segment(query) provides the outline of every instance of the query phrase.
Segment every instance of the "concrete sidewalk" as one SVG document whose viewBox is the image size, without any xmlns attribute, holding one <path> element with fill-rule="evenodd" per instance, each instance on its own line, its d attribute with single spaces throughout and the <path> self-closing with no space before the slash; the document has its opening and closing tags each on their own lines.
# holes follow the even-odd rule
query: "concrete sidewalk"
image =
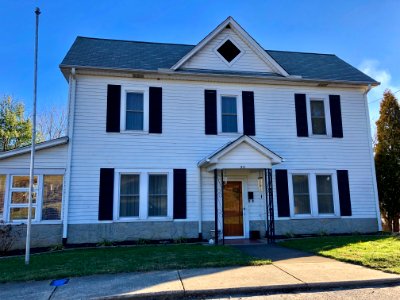
<svg viewBox="0 0 400 300">
<path fill-rule="evenodd" d="M 76 278 L 71 278 L 68 284 L 56 288 L 49 285 L 50 281 L 0 284 L 0 299 L 88 299 L 92 298 L 153 299 L 157 298 L 164 299 L 183 298 L 187 297 L 245 293 L 304 290 L 339 287 L 365 286 L 375 284 L 400 283 L 400 276 L 382 272 L 317 256 L 310 255 L 302 252 L 288 253 L 285 248 L 276 246 L 263 249 L 262 246 L 256 246 L 260 252 L 254 256 L 269 255 L 272 259 L 274 264 L 264 266 L 196 269 L 105 275 L 99 275 Z M 253 244 L 250 249 L 256 251 Z"/>
</svg>

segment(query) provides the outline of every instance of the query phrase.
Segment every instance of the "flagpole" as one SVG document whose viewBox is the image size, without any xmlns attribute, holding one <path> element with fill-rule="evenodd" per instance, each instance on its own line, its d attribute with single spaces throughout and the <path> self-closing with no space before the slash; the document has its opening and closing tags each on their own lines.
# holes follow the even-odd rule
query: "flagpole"
<svg viewBox="0 0 400 300">
<path fill-rule="evenodd" d="M 29 196 L 28 215 L 27 226 L 26 245 L 25 260 L 25 264 L 28 265 L 30 261 L 30 251 L 31 229 L 32 211 L 32 207 L 34 188 L 34 162 L 35 154 L 36 132 L 36 117 L 37 83 L 37 71 L 38 49 L 38 34 L 39 20 L 40 10 L 38 7 L 35 9 L 36 19 L 35 39 L 34 60 L 34 78 L 33 101 L 33 106 L 32 129 L 32 135 L 31 150 L 30 163 L 29 186 Z"/>
</svg>

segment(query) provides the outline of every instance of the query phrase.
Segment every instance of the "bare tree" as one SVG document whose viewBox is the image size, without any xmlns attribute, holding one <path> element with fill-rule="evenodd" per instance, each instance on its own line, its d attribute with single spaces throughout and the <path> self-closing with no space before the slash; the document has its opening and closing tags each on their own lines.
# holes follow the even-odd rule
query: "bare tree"
<svg viewBox="0 0 400 300">
<path fill-rule="evenodd" d="M 54 106 L 42 111 L 38 116 L 37 124 L 38 132 L 43 140 L 50 140 L 54 139 L 59 138 L 66 135 L 68 117 L 67 112 L 65 107 L 58 108 Z"/>
</svg>

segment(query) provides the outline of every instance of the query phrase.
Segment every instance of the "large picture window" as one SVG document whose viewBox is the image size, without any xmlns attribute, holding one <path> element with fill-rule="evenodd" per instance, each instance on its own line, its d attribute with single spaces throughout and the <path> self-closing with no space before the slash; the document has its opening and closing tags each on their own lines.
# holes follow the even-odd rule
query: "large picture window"
<svg viewBox="0 0 400 300">
<path fill-rule="evenodd" d="M 43 175 L 43 185 L 42 200 L 43 198 L 42 207 L 42 220 L 61 220 L 62 193 L 63 191 L 63 175 Z"/>
<path fill-rule="evenodd" d="M 33 184 L 32 205 L 31 217 L 33 222 L 47 222 L 60 221 L 62 217 L 63 180 L 63 175 L 35 175 Z M 12 175 L 0 175 L 0 218 L 7 222 L 22 222 L 26 221 L 28 217 L 30 184 L 29 183 L 29 175 L 24 175 L 14 174 Z"/>
</svg>

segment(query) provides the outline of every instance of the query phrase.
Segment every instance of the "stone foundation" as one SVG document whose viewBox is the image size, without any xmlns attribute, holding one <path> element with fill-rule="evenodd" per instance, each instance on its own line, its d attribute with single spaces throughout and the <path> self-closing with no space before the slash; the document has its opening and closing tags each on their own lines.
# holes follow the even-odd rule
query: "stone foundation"
<svg viewBox="0 0 400 300">
<path fill-rule="evenodd" d="M 31 224 L 31 248 L 49 247 L 51 246 L 58 245 L 62 243 L 62 224 Z M 18 238 L 16 238 L 14 244 L 10 250 L 20 249 L 24 249 L 26 244 L 26 225 L 13 225 L 13 229 L 14 233 L 18 231 L 20 233 Z"/>
<path fill-rule="evenodd" d="M 309 219 L 287 220 L 275 220 L 275 229 L 276 235 L 308 234 L 329 234 L 352 233 L 370 233 L 378 231 L 378 224 L 376 218 L 326 218 L 324 219 Z"/>
<path fill-rule="evenodd" d="M 198 238 L 198 222 L 194 221 L 148 221 L 144 222 L 119 222 L 109 223 L 87 224 L 72 224 L 68 225 L 68 235 L 67 244 L 94 243 L 98 243 L 104 241 L 111 241 L 115 242 L 139 240 L 139 239 L 152 240 L 166 240 L 184 238 Z"/>
</svg>

